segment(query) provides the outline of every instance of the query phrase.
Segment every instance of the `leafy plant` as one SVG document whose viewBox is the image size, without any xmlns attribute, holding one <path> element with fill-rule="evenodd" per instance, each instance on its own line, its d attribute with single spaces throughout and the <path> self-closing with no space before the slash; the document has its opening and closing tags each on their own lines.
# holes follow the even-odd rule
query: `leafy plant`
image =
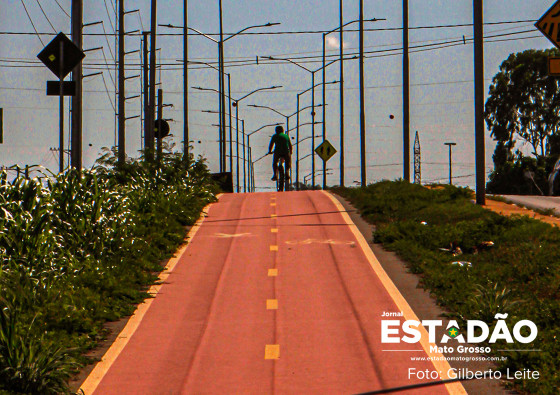
<svg viewBox="0 0 560 395">
<path fill-rule="evenodd" d="M 451 186 L 432 186 L 428 188 L 399 181 L 393 182 L 385 181 L 362 188 L 337 188 L 335 192 L 347 197 L 368 221 L 375 225 L 374 240 L 390 250 L 396 251 L 408 264 L 411 272 L 421 274 L 421 282 L 447 310 L 447 314 L 458 319 L 480 319 L 491 325 L 496 322 L 495 314 L 508 312 L 509 316 L 534 321 L 540 333 L 531 346 L 544 351 L 540 353 L 520 353 L 510 350 L 507 361 L 499 362 L 499 368 L 515 370 L 527 369 L 540 371 L 540 380 L 516 380 L 516 389 L 530 393 L 557 394 L 560 383 L 557 367 L 560 363 L 560 342 L 558 338 L 558 322 L 560 318 L 560 229 L 528 217 L 504 217 L 471 203 L 472 191 Z M 471 267 L 452 264 L 456 261 L 471 262 Z M 459 256 L 452 255 L 458 248 L 463 252 Z"/>
<path fill-rule="evenodd" d="M 156 163 L 130 158 L 124 166 L 117 165 L 114 150 L 108 150 L 92 169 L 70 170 L 60 174 L 44 172 L 34 179 L 19 177 L 9 181 L 6 172 L 0 172 L 0 294 L 2 298 L 2 315 L 0 319 L 0 391 L 13 391 L 27 393 L 56 393 L 68 391 L 64 381 L 88 360 L 81 355 L 105 336 L 104 322 L 132 314 L 135 305 L 148 296 L 144 290 L 157 279 L 156 273 L 162 269 L 160 262 L 171 255 L 183 241 L 188 226 L 195 222 L 202 208 L 214 199 L 216 191 L 203 160 L 184 159 L 181 154 L 168 152 Z"/>
</svg>

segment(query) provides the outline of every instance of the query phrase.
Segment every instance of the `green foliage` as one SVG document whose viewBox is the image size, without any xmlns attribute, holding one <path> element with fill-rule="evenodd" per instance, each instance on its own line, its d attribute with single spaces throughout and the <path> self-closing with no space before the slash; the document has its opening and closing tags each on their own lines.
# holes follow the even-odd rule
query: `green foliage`
<svg viewBox="0 0 560 395">
<path fill-rule="evenodd" d="M 408 263 L 411 272 L 421 274 L 422 285 L 431 291 L 440 304 L 444 305 L 449 315 L 459 320 L 478 319 L 494 325 L 496 312 L 507 313 L 512 320 L 527 319 L 534 321 L 539 330 L 539 336 L 531 346 L 544 351 L 540 353 L 507 352 L 508 360 L 501 363 L 500 367 L 516 370 L 526 368 L 540 372 L 540 380 L 519 380 L 515 383 L 518 389 L 529 393 L 556 394 L 560 383 L 557 367 L 560 363 L 560 341 L 558 337 L 558 323 L 560 319 L 560 230 L 542 222 L 526 217 L 503 217 L 473 204 L 471 191 L 450 186 L 441 186 L 428 188 L 400 181 L 379 183 L 363 188 L 349 189 L 341 188 L 334 191 L 348 198 L 367 220 L 375 224 L 374 240 L 388 249 L 395 251 Z M 473 263 L 470 268 L 453 264 L 456 260 Z M 453 256 L 449 249 L 462 249 L 462 255 Z M 495 242 L 493 247 L 487 248 L 487 241 Z"/>
<path fill-rule="evenodd" d="M 171 255 L 183 240 L 188 226 L 195 222 L 202 208 L 214 199 L 216 191 L 203 160 L 185 162 L 179 154 L 165 154 L 159 164 L 130 159 L 124 166 L 117 166 L 114 153 L 109 150 L 91 170 L 72 171 L 30 180 L 21 178 L 8 182 L 6 173 L 0 174 L 0 319 L 0 391 L 40 394 L 69 392 L 65 381 L 86 359 L 81 355 L 104 337 L 103 323 L 131 314 L 135 305 L 147 297 L 145 290 L 156 278 L 155 274 L 162 269 L 160 262 Z"/>
<path fill-rule="evenodd" d="M 489 180 L 486 187 L 488 192 L 496 194 L 510 194 L 531 195 L 535 194 L 544 195 L 548 194 L 549 189 L 548 180 L 548 174 L 551 172 L 553 164 L 550 158 L 537 160 L 536 158 L 525 157 L 519 153 L 515 158 L 496 165 L 495 168 L 489 176 Z"/>
<path fill-rule="evenodd" d="M 550 136 L 558 134 L 558 125 L 560 121 L 560 86 L 557 79 L 548 75 L 547 62 L 548 56 L 558 56 L 558 50 L 528 50 L 511 55 L 501 64 L 499 73 L 493 78 L 486 104 L 486 122 L 493 138 L 499 142 L 499 149 L 505 149 L 511 154 L 517 139 L 529 143 L 532 148 L 534 157 L 544 157 L 547 152 L 547 141 Z M 498 156 L 503 159 L 503 155 Z"/>
</svg>

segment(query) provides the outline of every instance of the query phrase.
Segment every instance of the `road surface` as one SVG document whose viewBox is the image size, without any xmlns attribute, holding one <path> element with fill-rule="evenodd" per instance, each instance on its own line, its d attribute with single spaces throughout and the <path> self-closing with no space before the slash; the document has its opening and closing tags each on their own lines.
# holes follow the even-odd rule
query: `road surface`
<svg viewBox="0 0 560 395">
<path fill-rule="evenodd" d="M 560 215 L 560 197 L 554 196 L 533 196 L 511 195 L 500 195 L 504 198 L 509 202 L 516 204 L 521 204 L 531 209 L 553 209 L 556 214 Z"/>
<path fill-rule="evenodd" d="M 409 370 L 442 372 L 441 378 L 447 378 L 448 362 L 412 361 L 412 357 L 440 356 L 429 352 L 425 332 L 421 343 L 382 344 L 380 340 L 381 321 L 383 312 L 404 313 L 398 320 L 417 318 L 383 270 L 342 207 L 333 197 L 322 191 L 222 195 L 218 203 L 211 205 L 192 239 L 174 265 L 156 297 L 141 307 L 114 345 L 82 386 L 86 394 L 224 394 L 231 393 L 266 394 L 352 394 L 434 381 L 409 375 Z M 462 384 L 453 383 L 415 390 L 413 394 L 465 394 Z"/>
</svg>

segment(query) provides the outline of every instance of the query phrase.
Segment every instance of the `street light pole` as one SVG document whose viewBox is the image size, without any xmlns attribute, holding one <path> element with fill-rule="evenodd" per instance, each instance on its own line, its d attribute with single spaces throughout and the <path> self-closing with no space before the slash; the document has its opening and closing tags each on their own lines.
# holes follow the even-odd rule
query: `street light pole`
<svg viewBox="0 0 560 395">
<path fill-rule="evenodd" d="M 242 120 L 242 124 L 243 152 L 243 173 L 244 189 L 244 193 L 248 192 L 247 191 L 247 184 L 246 173 L 247 169 L 246 158 L 246 154 L 245 135 L 244 120 Z"/>
<path fill-rule="evenodd" d="M 233 171 L 233 163 L 232 154 L 233 156 L 232 147 L 232 113 L 231 109 L 232 105 L 231 94 L 231 77 L 229 73 L 227 74 L 228 78 L 228 90 L 229 122 L 229 148 L 230 156 L 229 165 L 229 169 L 232 174 Z"/>
<path fill-rule="evenodd" d="M 296 147 L 296 190 L 300 191 L 299 190 L 299 143 Z M 296 130 L 296 141 L 299 142 L 299 115 L 300 111 L 299 110 L 300 96 L 302 93 L 298 94 L 297 95 L 297 101 Z"/>
<path fill-rule="evenodd" d="M 207 34 L 205 34 L 196 29 L 188 27 L 186 24 L 182 28 L 184 32 L 188 30 L 192 31 L 218 44 L 219 74 L 219 89 L 220 117 L 219 141 L 220 149 L 220 172 L 224 171 L 226 167 L 226 146 L 225 115 L 225 83 L 224 78 L 225 70 L 223 45 L 225 42 L 241 33 L 254 28 L 268 27 L 277 25 L 280 23 L 271 23 L 269 22 L 265 24 L 249 26 L 225 38 L 223 36 L 222 0 L 219 0 L 219 12 L 220 34 L 220 40 L 217 40 Z M 161 25 L 169 28 L 178 28 L 180 27 L 169 24 Z M 154 22 L 154 18 L 152 18 L 152 31 L 155 31 Z M 156 0 L 151 0 L 154 4 Z M 153 7 L 151 12 L 154 12 Z"/>
<path fill-rule="evenodd" d="M 236 109 L 236 175 L 237 193 L 241 192 L 240 191 L 240 179 L 239 172 L 240 174 L 239 159 L 239 112 L 238 114 L 239 107 L 239 103 L 234 101 L 234 105 Z"/>
</svg>

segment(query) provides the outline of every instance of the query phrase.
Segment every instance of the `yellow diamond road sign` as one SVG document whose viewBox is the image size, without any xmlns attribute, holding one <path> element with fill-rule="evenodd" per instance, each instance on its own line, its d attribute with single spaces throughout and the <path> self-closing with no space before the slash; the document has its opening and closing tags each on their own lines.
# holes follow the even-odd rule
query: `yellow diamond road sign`
<svg viewBox="0 0 560 395">
<path fill-rule="evenodd" d="M 559 0 L 541 17 L 535 25 L 556 47 L 560 48 L 560 0 Z"/>
<path fill-rule="evenodd" d="M 328 140 L 326 140 L 316 148 L 315 151 L 323 161 L 327 162 L 337 151 L 336 150 Z"/>
</svg>

